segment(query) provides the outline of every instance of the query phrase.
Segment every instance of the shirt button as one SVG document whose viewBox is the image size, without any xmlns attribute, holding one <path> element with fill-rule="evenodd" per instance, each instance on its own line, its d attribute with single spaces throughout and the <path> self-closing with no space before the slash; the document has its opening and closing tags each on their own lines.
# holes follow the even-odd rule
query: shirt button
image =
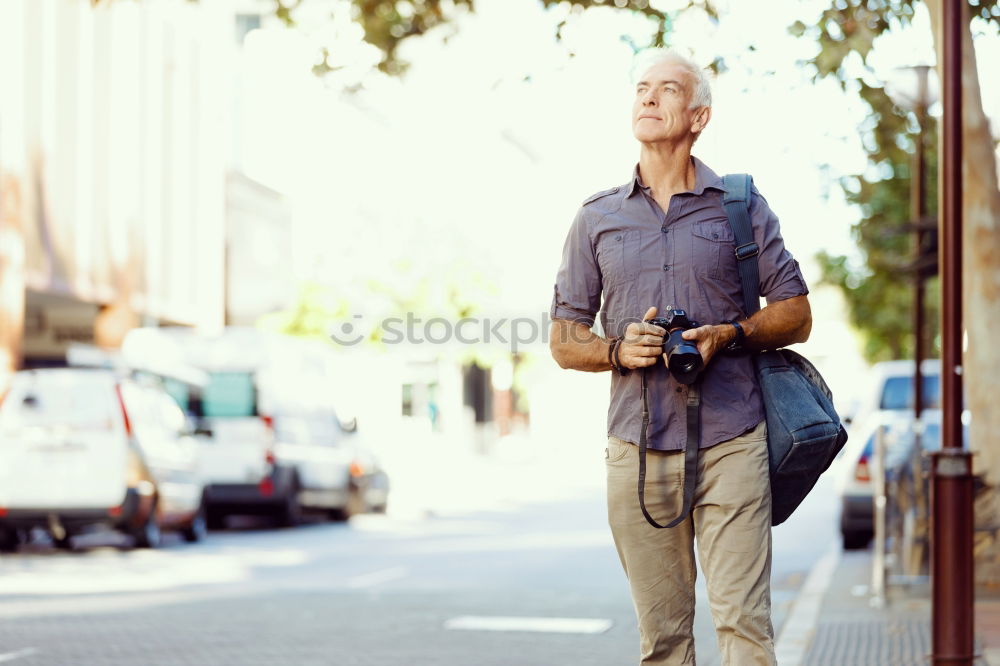
<svg viewBox="0 0 1000 666">
<path fill-rule="evenodd" d="M 667 229 L 666 225 L 662 225 L 664 226 L 661 226 L 661 232 L 666 233 L 667 233 Z"/>
<path fill-rule="evenodd" d="M 717 233 L 713 233 L 712 236 L 713 239 L 718 239 L 718 235 Z"/>
<path fill-rule="evenodd" d="M 664 272 L 669 270 L 669 265 L 665 264 L 664 264 L 662 268 Z"/>
<path fill-rule="evenodd" d="M 620 235 L 616 235 L 614 239 L 616 241 L 620 241 L 622 238 L 622 236 Z"/>
</svg>

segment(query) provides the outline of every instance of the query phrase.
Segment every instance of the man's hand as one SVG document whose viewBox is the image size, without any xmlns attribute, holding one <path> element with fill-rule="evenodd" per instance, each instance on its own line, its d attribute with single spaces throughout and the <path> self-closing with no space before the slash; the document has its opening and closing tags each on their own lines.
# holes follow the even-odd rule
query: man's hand
<svg viewBox="0 0 1000 666">
<path fill-rule="evenodd" d="M 666 332 L 663 328 L 646 323 L 644 321 L 656 316 L 657 307 L 650 307 L 643 318 L 644 322 L 633 322 L 628 325 L 619 351 L 620 362 L 622 366 L 632 369 L 651 366 L 655 364 L 662 353 L 662 344 Z"/>
<path fill-rule="evenodd" d="M 735 329 L 730 323 L 720 325 L 706 325 L 685 331 L 681 334 L 683 339 L 695 342 L 697 348 L 702 356 L 704 365 L 707 366 L 716 353 L 724 348 L 737 337 Z"/>
</svg>

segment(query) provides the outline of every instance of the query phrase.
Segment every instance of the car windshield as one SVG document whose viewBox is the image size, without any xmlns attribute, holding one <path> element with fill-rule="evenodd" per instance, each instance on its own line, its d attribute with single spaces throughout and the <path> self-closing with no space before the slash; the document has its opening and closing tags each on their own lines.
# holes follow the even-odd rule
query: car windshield
<svg viewBox="0 0 1000 666">
<path fill-rule="evenodd" d="M 914 405 L 913 386 L 913 376 L 893 376 L 886 380 L 881 399 L 880 408 L 884 410 L 899 410 L 912 409 Z M 923 382 L 924 393 L 923 398 L 923 409 L 933 409 L 940 408 L 940 402 L 939 379 L 938 375 L 923 375 Z"/>
<path fill-rule="evenodd" d="M 108 431 L 113 429 L 115 422 L 115 405 L 110 392 L 112 385 L 107 377 L 95 372 L 60 372 L 30 372 L 17 375 L 7 396 L 0 407 L 0 429 L 9 430 L 22 428 L 64 426 L 75 430 Z"/>
</svg>

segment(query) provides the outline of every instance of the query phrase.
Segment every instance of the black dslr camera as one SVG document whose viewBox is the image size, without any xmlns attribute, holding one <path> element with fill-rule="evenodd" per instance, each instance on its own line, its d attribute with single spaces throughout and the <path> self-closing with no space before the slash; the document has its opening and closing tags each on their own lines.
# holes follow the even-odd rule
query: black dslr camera
<svg viewBox="0 0 1000 666">
<path fill-rule="evenodd" d="M 685 385 L 693 383 L 703 368 L 703 359 L 695 344 L 682 338 L 682 333 L 686 330 L 699 327 L 699 323 L 688 318 L 687 313 L 683 310 L 672 306 L 667 308 L 664 316 L 650 319 L 645 322 L 665 329 L 668 333 L 664 338 L 662 349 L 667 358 L 667 367 L 678 382 Z"/>
</svg>

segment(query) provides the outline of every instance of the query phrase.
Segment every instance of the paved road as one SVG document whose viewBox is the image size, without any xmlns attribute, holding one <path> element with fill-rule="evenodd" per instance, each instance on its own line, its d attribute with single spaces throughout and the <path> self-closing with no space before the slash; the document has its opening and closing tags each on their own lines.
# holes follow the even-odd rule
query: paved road
<svg viewBox="0 0 1000 666">
<path fill-rule="evenodd" d="M 213 533 L 205 543 L 190 546 L 174 539 L 157 551 L 131 551 L 99 536 L 74 553 L 61 553 L 39 542 L 0 560 L 0 662 L 18 666 L 84 664 L 284 664 L 601 665 L 636 663 L 638 637 L 626 584 L 606 524 L 603 491 L 596 464 L 567 491 L 540 497 L 528 492 L 550 476 L 529 457 L 481 465 L 482 475 L 463 474 L 465 485 L 455 492 L 492 495 L 495 503 L 469 502 L 471 509 L 463 510 L 460 493 L 448 511 L 397 510 L 386 516 L 361 516 L 346 524 L 317 523 L 293 529 L 246 526 Z M 774 599 L 777 630 L 805 574 L 833 540 L 835 507 L 827 484 L 821 485 L 791 522 L 775 531 Z M 610 621 L 610 626 L 532 626 L 536 631 L 496 631 L 455 627 L 476 622 L 468 617 L 567 618 Z M 696 626 L 700 665 L 719 663 L 701 576 Z"/>
</svg>

